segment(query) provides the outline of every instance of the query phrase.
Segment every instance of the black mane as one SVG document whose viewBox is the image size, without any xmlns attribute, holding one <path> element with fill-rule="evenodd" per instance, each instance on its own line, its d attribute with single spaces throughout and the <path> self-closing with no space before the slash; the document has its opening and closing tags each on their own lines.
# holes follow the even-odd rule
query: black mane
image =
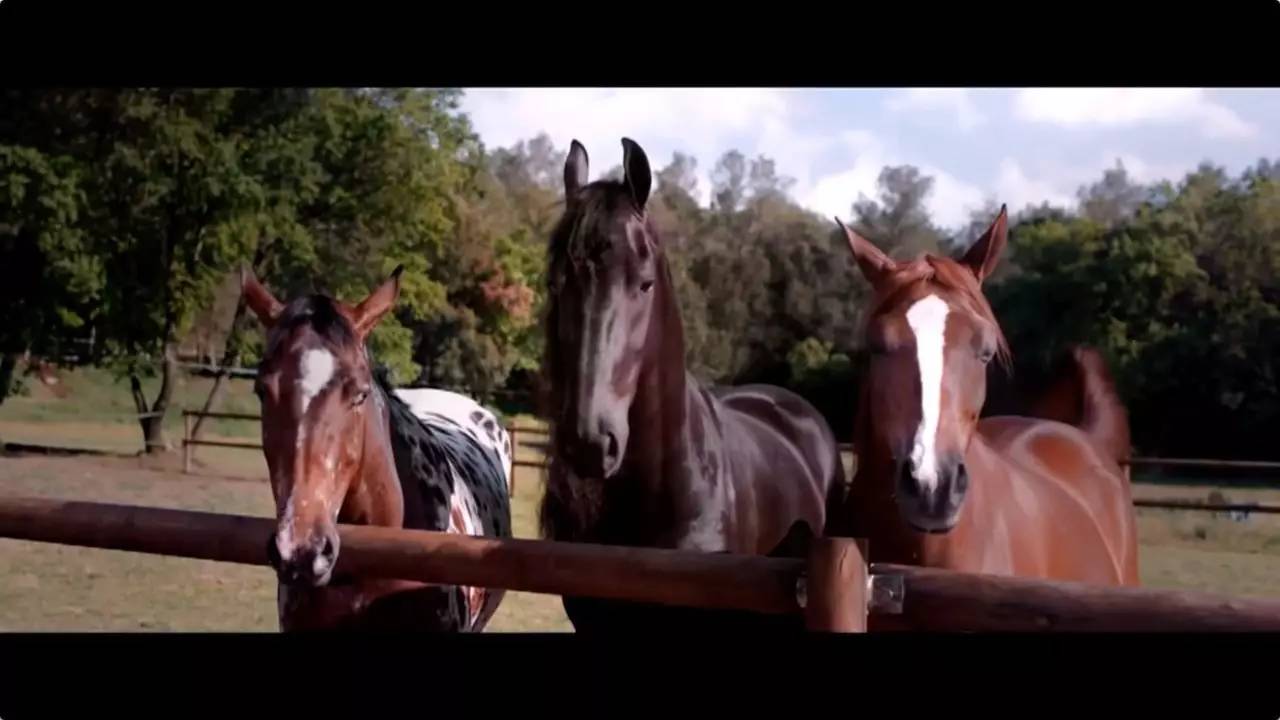
<svg viewBox="0 0 1280 720">
<path fill-rule="evenodd" d="M 620 212 L 635 212 L 630 192 L 624 183 L 614 180 L 600 180 L 583 187 L 567 204 L 565 212 L 553 230 L 549 247 L 549 263 L 553 270 L 549 277 L 554 284 L 556 274 L 567 269 L 564 265 L 565 261 L 576 265 L 595 257 L 608 248 L 613 238 L 611 225 Z"/>
</svg>

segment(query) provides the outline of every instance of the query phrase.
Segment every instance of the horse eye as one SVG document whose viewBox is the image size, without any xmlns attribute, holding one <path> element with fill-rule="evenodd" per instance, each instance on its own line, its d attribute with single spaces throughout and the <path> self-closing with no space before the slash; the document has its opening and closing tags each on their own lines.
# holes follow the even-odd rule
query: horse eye
<svg viewBox="0 0 1280 720">
<path fill-rule="evenodd" d="M 360 387 L 355 392 L 351 401 L 353 406 L 360 406 L 367 398 L 370 390 L 366 387 Z"/>
<path fill-rule="evenodd" d="M 641 292 L 645 293 L 649 292 L 652 288 L 654 284 L 652 280 L 646 280 L 641 282 L 640 287 Z"/>
<path fill-rule="evenodd" d="M 985 364 L 989 363 L 993 358 L 995 353 L 993 349 L 984 347 L 979 351 L 979 358 L 982 363 Z"/>
</svg>

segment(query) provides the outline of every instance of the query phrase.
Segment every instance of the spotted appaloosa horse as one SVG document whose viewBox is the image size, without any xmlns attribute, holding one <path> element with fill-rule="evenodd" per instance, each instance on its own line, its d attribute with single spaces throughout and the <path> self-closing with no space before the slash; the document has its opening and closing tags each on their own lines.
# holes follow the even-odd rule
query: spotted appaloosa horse
<svg viewBox="0 0 1280 720">
<path fill-rule="evenodd" d="M 384 372 L 374 371 L 364 340 L 398 297 L 399 267 L 392 277 L 354 308 L 323 295 L 309 295 L 283 305 L 247 271 L 241 276 L 246 303 L 266 327 L 266 346 L 255 387 L 262 403 L 262 440 L 277 511 L 278 528 L 268 542 L 268 555 L 277 572 L 280 622 L 283 630 L 351 628 L 411 629 L 437 631 L 481 631 L 504 599 L 502 590 L 434 585 L 404 581 L 346 577 L 334 571 L 340 548 L 336 523 L 398 527 L 494 537 L 511 537 L 509 498 L 511 459 L 510 439 L 491 413 L 468 398 L 438 390 L 393 390 Z"/>
<path fill-rule="evenodd" d="M 682 323 L 663 245 L 646 210 L 651 182 L 650 165 L 638 144 L 624 138 L 624 180 L 588 182 L 588 158 L 584 147 L 574 140 L 565 168 L 566 210 L 552 234 L 549 251 L 549 307 L 546 319 L 546 358 L 552 426 L 551 463 L 540 516 L 543 533 L 552 540 L 746 554 L 797 554 L 808 536 L 828 531 L 828 502 L 838 509 L 844 489 L 844 474 L 835 437 L 822 416 L 802 398 L 780 388 L 758 385 L 708 390 L 686 371 Z M 567 597 L 563 604 L 576 629 L 707 629 L 714 626 L 762 628 L 773 620 L 745 614 L 707 613 Z"/>
<path fill-rule="evenodd" d="M 994 357 L 1008 363 L 1008 351 L 998 323 L 980 287 L 993 270 L 1006 243 L 1007 213 L 1003 208 L 992 225 L 959 261 L 927 254 L 909 262 L 896 262 L 841 223 L 860 270 L 873 287 L 874 297 L 865 332 L 870 358 L 859 404 L 855 439 L 859 467 L 850 491 L 847 510 L 853 534 L 868 538 L 871 560 L 997 574 L 1128 585 L 1138 584 L 1135 521 L 1127 475 L 1118 464 L 1128 452 L 1128 420 L 1100 357 L 1085 350 L 1073 355 L 1077 371 L 1063 378 L 1076 384 L 1060 385 L 1042 398 L 1045 411 L 1073 424 L 1042 418 L 1007 416 L 979 418 L 986 391 L 986 367 Z"/>
</svg>

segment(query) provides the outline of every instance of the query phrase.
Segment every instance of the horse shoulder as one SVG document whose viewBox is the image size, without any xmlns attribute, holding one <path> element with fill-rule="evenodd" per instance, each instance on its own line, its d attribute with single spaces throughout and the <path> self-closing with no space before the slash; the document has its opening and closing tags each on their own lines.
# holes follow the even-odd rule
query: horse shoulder
<svg viewBox="0 0 1280 720">
<path fill-rule="evenodd" d="M 1123 548 L 1134 540 L 1131 500 L 1124 477 L 1079 428 L 1056 421 L 1016 417 L 997 417 L 983 420 L 979 426 L 985 441 L 1006 463 L 1010 498 L 1023 511 L 1034 506 L 1037 516 L 1050 515 L 1052 519 L 1036 524 L 1056 536 L 1070 538 L 1063 544 L 1076 548 L 1073 553 L 1084 547 L 1086 537 L 1094 533 L 1105 546 L 1107 554 L 1118 568 L 1122 563 Z"/>
<path fill-rule="evenodd" d="M 741 493 L 752 498 L 758 511 L 761 539 L 770 548 L 784 536 L 794 522 L 801 521 L 820 532 L 825 528 L 828 498 L 833 482 L 844 477 L 836 469 L 840 460 L 834 436 L 822 416 L 798 395 L 779 387 L 757 384 L 718 389 L 713 399 L 721 405 L 720 414 L 726 460 L 733 469 L 731 482 L 751 487 L 739 489 Z"/>
</svg>

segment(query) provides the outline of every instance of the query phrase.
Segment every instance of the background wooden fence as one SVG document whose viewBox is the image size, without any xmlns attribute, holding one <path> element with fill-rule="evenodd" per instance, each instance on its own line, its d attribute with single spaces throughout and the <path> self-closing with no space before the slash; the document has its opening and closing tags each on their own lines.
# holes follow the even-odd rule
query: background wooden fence
<svg viewBox="0 0 1280 720">
<path fill-rule="evenodd" d="M 390 577 L 439 584 L 462 584 L 557 595 L 570 595 L 773 614 L 804 614 L 809 629 L 848 632 L 869 630 L 1135 632 L 1280 631 L 1280 602 L 1188 592 L 1113 587 L 972 574 L 897 565 L 866 564 L 866 543 L 842 538 L 818 538 L 804 560 L 525 540 L 477 538 L 434 532 L 342 525 L 338 570 L 360 576 Z M 265 540 L 276 527 L 273 519 L 122 505 L 29 498 L 0 498 L 0 537 L 267 566 Z"/>
<path fill-rule="evenodd" d="M 1134 506 L 1159 509 L 1243 513 L 1280 514 L 1280 505 L 1263 503 L 1245 503 L 1213 502 L 1196 499 L 1178 498 L 1140 498 L 1133 501 Z M 194 418 L 203 416 L 207 418 L 253 421 L 260 421 L 260 416 L 251 414 L 208 412 L 184 410 L 184 472 L 191 474 L 193 463 L 193 446 L 210 446 L 262 450 L 259 443 L 228 441 L 202 440 L 191 437 Z M 1190 467 L 1207 469 L 1280 471 L 1280 462 L 1166 458 L 1154 457 L 1135 457 L 1128 462 L 1131 467 Z M 521 438 L 549 438 L 549 431 L 540 425 L 512 423 L 506 427 L 512 441 L 513 467 L 546 468 L 546 461 L 521 459 L 517 457 L 522 446 Z M 547 440 L 524 440 L 523 446 L 545 453 L 550 449 Z M 844 443 L 841 447 L 842 452 L 853 454 L 852 444 Z M 511 492 L 514 497 L 516 490 L 516 478 L 513 473 Z"/>
</svg>

